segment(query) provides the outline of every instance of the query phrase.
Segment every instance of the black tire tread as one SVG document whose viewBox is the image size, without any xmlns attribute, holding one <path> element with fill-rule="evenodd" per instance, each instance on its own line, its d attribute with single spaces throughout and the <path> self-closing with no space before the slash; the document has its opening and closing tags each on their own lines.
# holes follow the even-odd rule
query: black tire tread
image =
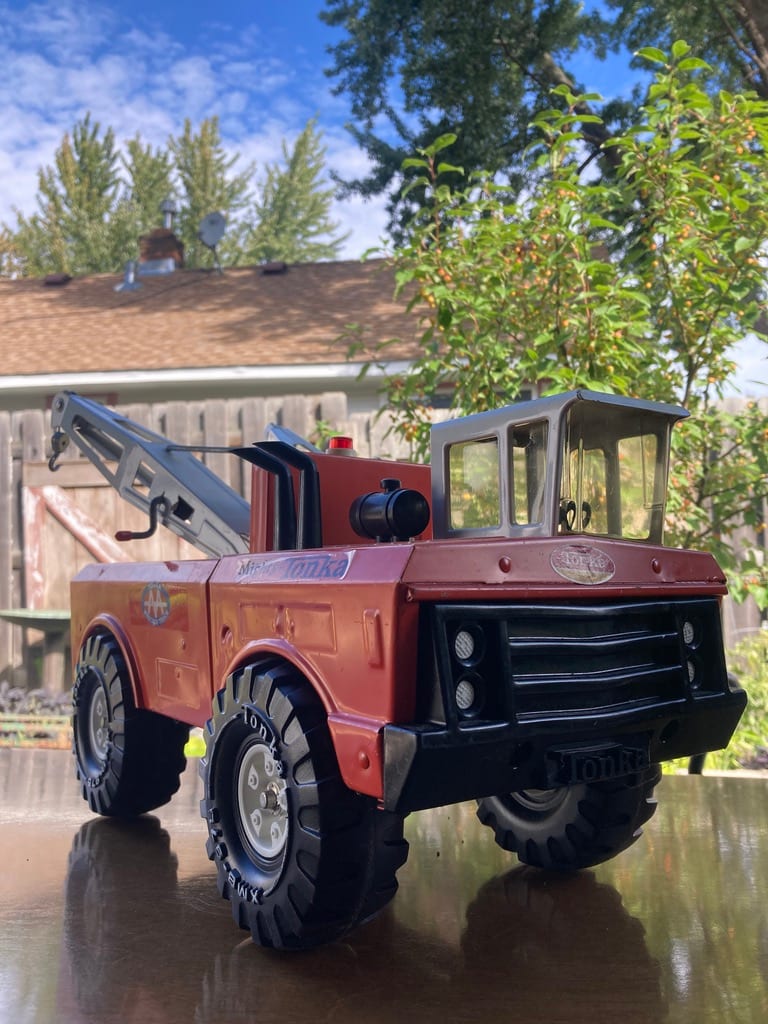
<svg viewBox="0 0 768 1024">
<path fill-rule="evenodd" d="M 395 873 L 406 859 L 408 846 L 403 837 L 403 816 L 378 811 L 374 800 L 348 790 L 341 778 L 323 707 L 314 690 L 293 666 L 275 659 L 265 659 L 234 673 L 213 700 L 213 714 L 206 731 L 206 753 L 199 768 L 205 789 L 200 811 L 209 824 L 208 856 L 216 863 L 219 893 L 232 903 L 233 919 L 261 945 L 278 948 L 306 948 L 336 940 L 380 911 L 397 892 Z M 258 904 L 243 897 L 229 879 L 232 867 L 244 878 L 249 868 L 247 853 L 237 837 L 232 810 L 225 805 L 231 785 L 222 776 L 236 738 L 242 736 L 242 707 L 248 703 L 268 716 L 280 743 L 280 758 L 290 771 L 290 829 L 288 853 L 279 878 Z"/>
<path fill-rule="evenodd" d="M 656 808 L 653 792 L 661 777 L 659 766 L 653 765 L 645 771 L 608 781 L 574 786 L 562 804 L 539 821 L 533 821 L 529 815 L 516 812 L 514 796 L 486 798 L 478 802 L 478 819 L 493 830 L 497 845 L 516 854 L 523 863 L 548 870 L 567 871 L 589 867 L 612 858 L 633 844 L 642 835 L 642 827 L 652 816 Z"/>
<path fill-rule="evenodd" d="M 135 707 L 126 665 L 117 641 L 107 632 L 93 633 L 84 643 L 79 656 L 73 693 L 73 748 L 76 776 L 80 782 L 82 795 L 94 812 L 104 816 L 133 817 L 166 804 L 178 789 L 186 763 L 184 748 L 189 732 L 188 726 L 156 713 Z M 102 680 L 106 691 L 109 710 L 109 749 L 104 763 L 95 764 L 90 756 L 81 718 L 87 711 L 88 686 L 94 683 L 86 681 L 89 672 Z M 80 688 L 85 690 L 81 701 Z"/>
</svg>

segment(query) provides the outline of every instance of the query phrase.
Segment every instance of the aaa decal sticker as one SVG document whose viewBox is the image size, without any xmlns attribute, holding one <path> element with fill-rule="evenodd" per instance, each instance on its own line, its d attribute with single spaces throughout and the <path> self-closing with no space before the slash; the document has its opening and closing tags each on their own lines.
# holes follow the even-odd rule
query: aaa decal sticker
<svg viewBox="0 0 768 1024">
<path fill-rule="evenodd" d="M 341 580 L 347 575 L 352 561 L 353 552 L 322 554 L 310 552 L 281 557 L 244 558 L 239 562 L 236 572 L 236 579 L 240 582 L 267 582 Z"/>
<path fill-rule="evenodd" d="M 143 589 L 141 602 L 142 612 L 145 618 L 151 625 L 156 626 L 163 625 L 171 614 L 171 599 L 166 587 L 159 583 L 149 583 Z"/>
<path fill-rule="evenodd" d="M 557 548 L 550 556 L 550 563 L 554 571 L 562 577 L 577 584 L 594 585 L 606 582 L 612 579 L 616 570 L 613 560 L 604 552 L 596 548 L 585 545 L 572 544 Z"/>
</svg>

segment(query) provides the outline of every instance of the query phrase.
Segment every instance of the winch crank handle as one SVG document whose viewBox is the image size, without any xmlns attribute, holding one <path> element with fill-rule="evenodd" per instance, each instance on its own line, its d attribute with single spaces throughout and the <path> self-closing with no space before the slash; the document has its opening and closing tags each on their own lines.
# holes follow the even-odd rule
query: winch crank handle
<svg viewBox="0 0 768 1024">
<path fill-rule="evenodd" d="M 166 517 L 171 511 L 171 505 L 169 500 L 163 495 L 159 495 L 151 500 L 149 508 L 149 516 L 150 524 L 148 529 L 144 531 L 118 531 L 115 535 L 115 539 L 120 542 L 138 539 L 146 539 L 153 536 L 157 529 L 159 513 Z"/>
</svg>

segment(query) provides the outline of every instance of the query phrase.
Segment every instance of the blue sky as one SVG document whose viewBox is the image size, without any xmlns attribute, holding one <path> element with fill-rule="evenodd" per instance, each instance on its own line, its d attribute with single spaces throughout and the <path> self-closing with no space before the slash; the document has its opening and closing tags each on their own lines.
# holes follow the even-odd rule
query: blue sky
<svg viewBox="0 0 768 1024">
<path fill-rule="evenodd" d="M 164 144 L 170 134 L 180 132 L 186 117 L 196 126 L 205 117 L 218 115 L 226 147 L 260 166 L 279 158 L 282 140 L 292 141 L 311 117 L 317 117 L 326 144 L 328 165 L 350 176 L 365 172 L 366 160 L 343 127 L 348 115 L 347 102 L 331 96 L 331 83 L 322 71 L 328 62 L 324 48 L 337 35 L 318 20 L 323 0 L 236 0 L 222 4 L 139 0 L 118 4 L 110 0 L 20 2 L 0 0 L 0 221 L 15 223 L 12 208 L 33 212 L 37 169 L 51 161 L 64 133 L 88 112 L 103 126 L 113 126 L 119 142 L 139 133 L 145 142 Z M 378 240 L 385 227 L 382 203 L 369 204 L 363 213 L 360 202 L 351 201 L 334 212 L 353 233 L 346 254 L 355 257 Z"/>
<path fill-rule="evenodd" d="M 113 0 L 0 0 L 0 222 L 15 224 L 14 206 L 29 214 L 34 211 L 38 168 L 50 164 L 64 133 L 86 114 L 114 130 L 119 144 L 139 133 L 146 144 L 162 145 L 190 119 L 195 126 L 206 117 L 218 115 L 225 147 L 259 168 L 280 158 L 282 141 L 291 144 L 310 118 L 316 117 L 326 145 L 328 167 L 349 178 L 365 174 L 367 161 L 343 126 L 350 116 L 346 99 L 331 95 L 332 82 L 322 72 L 329 62 L 325 47 L 340 35 L 318 20 L 325 0 L 228 0 L 220 5 L 200 0 L 134 0 L 118 3 Z M 354 259 L 382 240 L 385 230 L 384 201 L 352 198 L 334 205 L 333 216 L 349 236 L 342 256 Z M 608 96 L 629 93 L 634 78 L 625 56 L 602 64 L 584 54 L 578 63 L 568 62 L 588 90 Z M 764 345 L 740 346 L 741 380 L 768 381 Z M 768 384 L 747 385 L 748 393 L 768 395 Z"/>
<path fill-rule="evenodd" d="M 146 143 L 164 144 L 170 134 L 181 130 L 185 117 L 195 123 L 217 114 L 227 147 L 260 166 L 279 158 L 282 140 L 292 141 L 311 117 L 317 117 L 326 144 L 328 166 L 348 178 L 364 173 L 368 163 L 343 127 L 349 116 L 346 99 L 332 96 L 332 82 L 322 71 L 330 62 L 325 48 L 341 36 L 318 19 L 324 0 L 229 0 L 219 6 L 199 0 L 135 0 L 119 4 L 111 0 L 40 0 L 36 2 L 0 1 L 0 222 L 15 223 L 12 208 L 33 212 L 37 169 L 51 161 L 64 133 L 88 112 L 103 126 L 112 126 L 120 143 L 139 132 Z M 337 206 L 333 214 L 351 234 L 344 254 L 354 259 L 384 235 L 383 201 L 362 202 L 353 199 Z M 633 78 L 626 65 L 607 67 L 586 58 L 579 70 L 592 89 L 629 89 Z"/>
</svg>

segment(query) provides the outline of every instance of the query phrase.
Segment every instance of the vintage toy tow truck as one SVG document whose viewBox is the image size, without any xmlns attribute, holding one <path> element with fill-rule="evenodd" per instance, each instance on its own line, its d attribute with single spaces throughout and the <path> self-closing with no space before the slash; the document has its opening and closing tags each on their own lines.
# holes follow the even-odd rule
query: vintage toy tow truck
<svg viewBox="0 0 768 1024">
<path fill-rule="evenodd" d="M 653 812 L 659 762 L 726 746 L 745 706 L 746 696 L 726 670 L 719 613 L 726 580 L 711 555 L 661 546 L 671 428 L 686 412 L 678 407 L 579 391 L 434 425 L 431 467 L 322 452 L 277 427 L 271 439 L 231 450 L 252 465 L 251 506 L 207 469 L 197 455 L 83 397 L 63 392 L 53 402 L 53 464 L 69 439 L 85 453 L 128 501 L 200 548 L 208 557 L 190 561 L 88 565 L 72 582 L 74 753 L 83 796 L 100 815 L 135 816 L 166 803 L 178 787 L 189 727 L 205 729 L 201 808 L 221 895 L 231 902 L 235 921 L 264 946 L 296 948 L 332 941 L 380 910 L 396 892 L 396 873 L 407 857 L 402 818 L 411 811 L 472 799 L 500 845 L 531 865 L 568 871 L 605 861 L 632 844 Z"/>
</svg>

